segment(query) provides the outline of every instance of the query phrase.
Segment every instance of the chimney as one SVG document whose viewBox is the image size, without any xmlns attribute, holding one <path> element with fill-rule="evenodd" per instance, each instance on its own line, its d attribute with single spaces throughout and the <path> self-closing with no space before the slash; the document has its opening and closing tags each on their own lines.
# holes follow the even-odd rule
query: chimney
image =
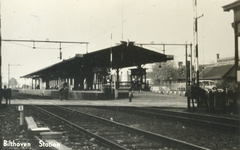
<svg viewBox="0 0 240 150">
<path fill-rule="evenodd" d="M 217 59 L 219 59 L 219 54 L 217 54 Z"/>
</svg>

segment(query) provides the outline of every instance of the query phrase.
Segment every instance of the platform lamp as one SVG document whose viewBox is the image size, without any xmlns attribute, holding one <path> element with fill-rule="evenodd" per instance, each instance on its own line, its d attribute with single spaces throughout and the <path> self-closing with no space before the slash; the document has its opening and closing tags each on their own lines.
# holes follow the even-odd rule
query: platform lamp
<svg viewBox="0 0 240 150">
<path fill-rule="evenodd" d="M 19 64 L 8 64 L 8 89 L 10 86 L 10 67 L 13 66 L 22 66 Z"/>
</svg>

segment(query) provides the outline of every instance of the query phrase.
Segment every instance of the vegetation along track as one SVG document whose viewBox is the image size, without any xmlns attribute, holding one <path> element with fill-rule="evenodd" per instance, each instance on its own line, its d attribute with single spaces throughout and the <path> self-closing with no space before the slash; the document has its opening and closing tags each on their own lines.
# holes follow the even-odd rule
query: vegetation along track
<svg viewBox="0 0 240 150">
<path fill-rule="evenodd" d="M 199 124 L 202 126 L 202 125 L 216 128 L 221 129 L 223 129 L 235 132 L 239 132 L 240 130 L 240 120 L 238 119 L 223 117 L 214 116 L 199 114 L 190 113 L 186 112 L 174 111 L 161 109 L 157 108 L 135 107 L 95 107 L 98 108 L 107 109 L 120 111 L 121 112 L 125 112 L 143 115 L 147 115 L 152 116 L 169 119 L 173 119 L 175 120 L 182 121 L 190 123 Z"/>
<path fill-rule="evenodd" d="M 162 149 L 166 149 L 178 150 L 182 149 L 186 150 L 187 149 L 206 150 L 207 148 L 202 147 L 191 144 L 174 139 L 168 137 L 134 128 L 109 120 L 104 119 L 99 117 L 65 108 L 57 106 L 43 106 L 39 107 L 33 106 L 39 110 L 52 116 L 56 117 L 60 120 L 66 124 L 62 126 L 67 126 L 79 131 L 84 132 L 84 134 L 93 138 L 97 141 L 104 145 L 106 145 L 111 149 L 152 149 L 150 150 L 158 149 L 156 150 Z M 68 133 L 65 134 L 68 135 Z"/>
</svg>

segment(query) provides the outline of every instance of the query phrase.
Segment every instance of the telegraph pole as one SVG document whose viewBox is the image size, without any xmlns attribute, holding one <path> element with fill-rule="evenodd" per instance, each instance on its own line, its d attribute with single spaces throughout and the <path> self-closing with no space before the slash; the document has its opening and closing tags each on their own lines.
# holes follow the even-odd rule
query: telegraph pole
<svg viewBox="0 0 240 150">
<path fill-rule="evenodd" d="M 13 66 L 22 66 L 19 64 L 8 64 L 8 88 L 10 88 L 10 67 Z"/>
<path fill-rule="evenodd" d="M 193 85 L 192 80 L 193 79 L 192 76 L 192 44 L 190 44 L 190 85 Z"/>
<path fill-rule="evenodd" d="M 194 39 L 196 40 L 195 43 L 195 52 L 196 68 L 196 81 L 198 88 L 199 86 L 199 60 L 198 55 L 199 57 L 198 52 L 199 54 L 198 49 L 198 26 L 197 28 L 198 23 L 197 22 L 199 18 L 203 17 L 203 13 L 201 16 L 197 16 L 197 0 L 195 0 L 194 3 L 195 12 L 194 25 Z"/>
<path fill-rule="evenodd" d="M 203 18 L 203 13 L 202 15 L 196 18 L 195 19 L 195 34 L 196 38 L 195 49 L 196 65 L 196 77 L 197 83 L 196 81 L 197 85 L 198 87 L 199 85 L 199 60 L 198 56 L 199 58 L 198 52 L 199 54 L 198 49 L 198 38 L 197 23 L 197 19 L 201 18 L 202 16 Z"/>
</svg>

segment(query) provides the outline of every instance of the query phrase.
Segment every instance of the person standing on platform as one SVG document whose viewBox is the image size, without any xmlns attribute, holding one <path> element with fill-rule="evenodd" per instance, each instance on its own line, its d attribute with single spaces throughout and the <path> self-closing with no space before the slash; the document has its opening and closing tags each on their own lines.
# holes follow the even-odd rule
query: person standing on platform
<svg viewBox="0 0 240 150">
<path fill-rule="evenodd" d="M 10 105 L 11 89 L 8 88 L 7 90 L 6 85 L 4 87 L 3 94 L 6 101 L 6 105 Z"/>
<path fill-rule="evenodd" d="M 0 88 L 0 106 L 2 104 L 2 100 L 4 95 L 4 92 L 1 86 Z"/>
<path fill-rule="evenodd" d="M 64 91 L 63 87 L 59 87 L 59 93 L 61 102 L 62 101 L 64 93 Z"/>
<path fill-rule="evenodd" d="M 84 81 L 83 85 L 84 83 L 84 89 L 86 92 L 87 88 L 87 81 L 85 77 Z"/>
<path fill-rule="evenodd" d="M 64 92 L 65 98 L 67 101 L 68 97 L 68 91 L 69 89 L 67 85 L 64 86 Z"/>
<path fill-rule="evenodd" d="M 129 89 L 129 102 L 133 101 L 132 100 L 133 94 L 132 94 L 134 87 L 132 82 Z"/>
</svg>

